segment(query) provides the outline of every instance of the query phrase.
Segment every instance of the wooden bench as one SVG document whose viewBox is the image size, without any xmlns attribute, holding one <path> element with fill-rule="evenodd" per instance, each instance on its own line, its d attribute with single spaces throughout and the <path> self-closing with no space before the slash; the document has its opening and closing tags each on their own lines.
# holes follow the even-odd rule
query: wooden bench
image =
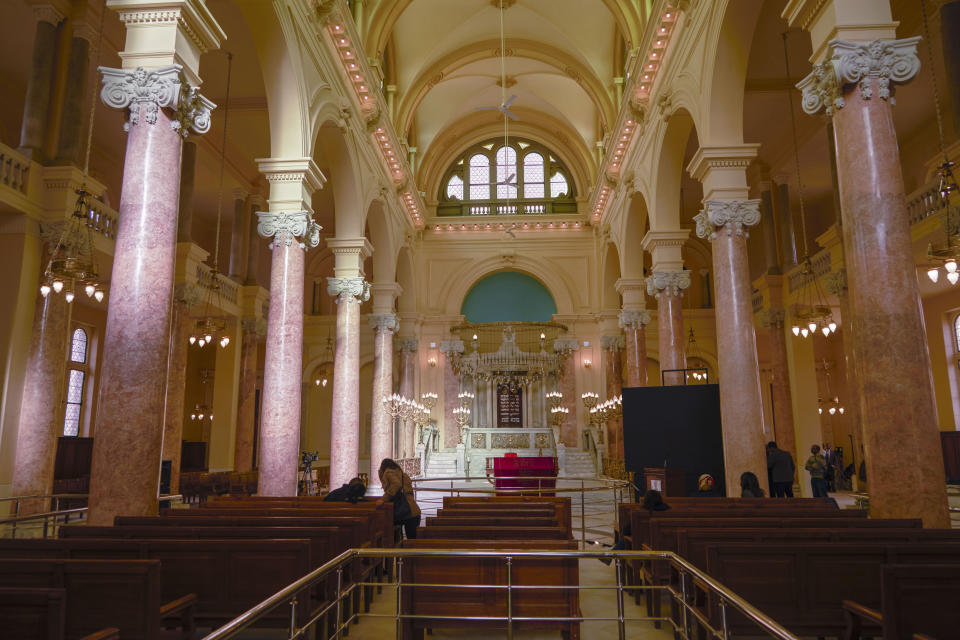
<svg viewBox="0 0 960 640">
<path fill-rule="evenodd" d="M 21 640 L 62 640 L 67 637 L 66 614 L 66 590 L 61 588 L 0 587 L 0 627 L 5 637 Z M 120 640 L 119 628 L 109 627 L 84 636 L 78 640 Z"/>
<path fill-rule="evenodd" d="M 748 543 L 712 544 L 707 546 L 707 573 L 790 630 L 798 636 L 838 636 L 847 628 L 842 603 L 846 599 L 874 609 L 881 608 L 881 567 L 885 564 L 914 564 L 935 565 L 960 563 L 960 543 L 817 543 L 772 544 L 759 545 Z M 746 633 L 755 627 L 734 610 L 728 610 L 727 616 L 732 634 Z M 711 597 L 708 601 L 710 619 L 716 624 L 720 618 L 718 603 Z"/>
<path fill-rule="evenodd" d="M 489 540 L 512 540 L 537 539 L 566 540 L 570 539 L 568 530 L 564 527 L 553 526 L 549 527 L 493 526 L 445 526 L 433 525 L 421 529 L 418 533 L 418 538 L 431 539 Z"/>
<path fill-rule="evenodd" d="M 0 587 L 22 591 L 26 589 L 62 589 L 66 595 L 63 614 L 65 637 L 76 638 L 85 636 L 110 637 L 109 628 L 116 628 L 125 640 L 155 640 L 161 637 L 161 625 L 164 618 L 181 618 L 183 635 L 193 632 L 192 612 L 197 600 L 195 595 L 182 592 L 178 598 L 163 604 L 161 589 L 161 566 L 158 560 L 116 560 L 72 559 L 59 557 L 17 558 L 0 558 Z M 9 542 L 56 542 L 40 540 L 18 540 Z"/>
<path fill-rule="evenodd" d="M 443 509 L 462 507 L 476 508 L 482 506 L 494 508 L 500 510 L 524 510 L 533 506 L 540 506 L 553 505 L 557 512 L 557 516 L 563 525 L 572 530 L 572 520 L 571 501 L 570 497 L 544 497 L 522 496 L 488 497 L 474 497 L 444 496 L 442 505 Z"/>
<path fill-rule="evenodd" d="M 532 527 L 536 526 L 551 527 L 559 526 L 556 519 L 552 517 L 509 516 L 501 514 L 499 515 L 464 516 L 446 514 L 426 519 L 426 526 L 519 526 Z"/>
<path fill-rule="evenodd" d="M 416 557 L 405 559 L 402 566 L 402 583 L 428 584 L 432 586 L 402 588 L 401 610 L 404 615 L 437 616 L 432 619 L 402 619 L 401 624 L 403 640 L 423 640 L 425 629 L 442 628 L 478 628 L 505 629 L 507 622 L 469 620 L 459 619 L 469 617 L 507 617 L 507 595 L 505 589 L 475 589 L 449 588 L 434 585 L 507 585 L 507 567 L 504 559 L 467 557 L 438 558 Z M 579 586 L 579 568 L 577 559 L 513 558 L 510 569 L 510 584 L 524 586 Z M 578 592 L 574 589 L 514 590 L 511 596 L 511 614 L 516 617 L 544 617 L 567 618 L 580 616 Z M 445 548 L 461 550 L 577 550 L 577 542 L 566 540 L 474 540 L 432 538 L 405 541 L 404 548 Z M 580 636 L 580 622 L 532 622 L 514 621 L 514 629 L 548 628 L 560 630 L 564 639 L 575 640 Z"/>
<path fill-rule="evenodd" d="M 878 611 L 848 600 L 842 603 L 847 623 L 844 640 L 860 640 L 864 625 L 881 628 L 883 640 L 895 640 L 920 635 L 945 639 L 957 636 L 960 629 L 960 564 L 934 566 L 929 565 L 888 564 L 881 567 L 881 607 Z"/>
</svg>

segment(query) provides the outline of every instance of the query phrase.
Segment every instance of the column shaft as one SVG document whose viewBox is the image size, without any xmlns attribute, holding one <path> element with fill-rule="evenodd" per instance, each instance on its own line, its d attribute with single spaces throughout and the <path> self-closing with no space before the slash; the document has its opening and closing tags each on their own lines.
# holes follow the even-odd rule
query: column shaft
<svg viewBox="0 0 960 640">
<path fill-rule="evenodd" d="M 297 476 L 300 442 L 301 382 L 303 327 L 303 298 L 304 252 L 296 241 L 287 245 L 288 231 L 278 232 L 273 245 L 268 323 L 265 358 L 259 464 L 258 494 L 266 496 L 297 496 Z"/>
<path fill-rule="evenodd" d="M 867 98 L 854 86 L 844 94 L 846 106 L 833 112 L 843 225 L 843 238 L 850 303 L 849 329 L 866 447 L 867 474 L 871 491 L 871 513 L 877 517 L 922 517 L 925 526 L 949 527 L 942 457 L 935 408 L 930 363 L 909 228 L 896 134 L 889 102 L 880 98 L 880 83 L 872 78 L 865 80 L 873 86 L 873 98 Z"/>
<path fill-rule="evenodd" d="M 774 417 L 774 439 L 777 443 L 779 448 L 788 452 L 794 457 L 795 462 L 799 459 L 795 440 L 792 402 L 790 388 L 786 330 L 782 321 L 778 323 L 772 323 L 767 330 L 769 336 L 772 378 L 772 405 Z"/>
<path fill-rule="evenodd" d="M 393 390 L 392 376 L 393 372 L 393 330 L 387 327 L 375 328 L 373 388 L 371 428 L 371 440 L 370 471 L 368 489 L 373 489 L 375 493 L 382 493 L 382 488 L 377 472 L 381 461 L 385 458 L 393 458 L 393 420 L 381 399 L 392 394 Z"/>
<path fill-rule="evenodd" d="M 416 340 L 407 338 L 402 341 L 401 350 L 401 377 L 398 391 L 400 395 L 410 399 L 414 399 L 415 387 L 416 355 Z M 398 449 L 394 454 L 400 458 L 412 457 L 415 451 L 412 430 L 404 419 L 400 418 L 399 423 Z"/>
<path fill-rule="evenodd" d="M 182 431 L 185 409 L 186 374 L 188 353 L 188 327 L 190 319 L 187 315 L 187 303 L 180 300 L 175 300 L 172 308 L 169 353 L 169 365 L 167 373 L 166 400 L 164 415 L 164 432 L 161 459 L 171 461 L 170 486 L 170 494 L 179 493 L 179 482 L 182 442 Z"/>
<path fill-rule="evenodd" d="M 684 374 L 680 372 L 663 374 L 662 371 L 686 369 L 685 338 L 681 294 L 664 291 L 658 295 L 658 331 L 660 366 L 663 384 L 668 385 L 682 384 L 684 380 Z"/>
<path fill-rule="evenodd" d="M 64 95 L 63 109 L 61 117 L 56 163 L 61 164 L 71 164 L 77 166 L 81 164 L 82 138 L 83 126 L 87 111 L 84 100 L 88 75 L 90 43 L 83 37 L 74 37 L 71 41 Z"/>
<path fill-rule="evenodd" d="M 99 406 L 93 452 L 89 523 L 97 525 L 112 525 L 115 515 L 153 515 L 157 513 L 158 476 L 163 434 L 164 382 L 166 378 L 170 330 L 170 305 L 174 273 L 182 140 L 165 108 L 151 110 L 146 103 L 134 103 L 132 109 L 139 110 L 138 119 L 131 118 L 126 148 L 120 207 L 121 223 L 116 240 L 103 351 Z"/>
<path fill-rule="evenodd" d="M 334 369 L 331 438 L 331 453 L 330 486 L 339 487 L 358 475 L 359 467 L 359 326 L 360 302 L 354 295 L 341 294 L 337 304 L 336 348 Z"/>
<path fill-rule="evenodd" d="M 241 369 L 239 385 L 239 396 L 234 464 L 235 471 L 245 472 L 253 470 L 253 449 L 255 434 L 255 396 L 257 376 L 258 339 L 254 320 L 248 319 L 244 321 L 241 350 Z"/>
<path fill-rule="evenodd" d="M 53 486 L 53 474 L 57 437 L 62 431 L 61 399 L 64 382 L 64 364 L 67 352 L 67 306 L 63 296 L 50 292 L 46 298 L 38 297 L 24 383 L 16 445 L 12 491 L 12 495 L 51 494 Z M 49 508 L 48 501 L 29 501 L 21 504 L 20 515 L 43 512 Z"/>
<path fill-rule="evenodd" d="M 607 399 L 620 395 L 622 391 L 622 379 L 621 352 L 617 349 L 604 349 L 605 371 L 605 390 Z M 623 449 L 622 418 L 616 418 L 606 421 L 608 454 L 610 458 L 623 459 Z"/>
<path fill-rule="evenodd" d="M 49 104 L 52 87 L 53 70 L 57 39 L 57 26 L 46 20 L 39 20 L 36 25 L 31 70 L 27 85 L 19 146 L 19 151 L 36 161 L 42 160 L 42 151 L 47 128 Z"/>
</svg>

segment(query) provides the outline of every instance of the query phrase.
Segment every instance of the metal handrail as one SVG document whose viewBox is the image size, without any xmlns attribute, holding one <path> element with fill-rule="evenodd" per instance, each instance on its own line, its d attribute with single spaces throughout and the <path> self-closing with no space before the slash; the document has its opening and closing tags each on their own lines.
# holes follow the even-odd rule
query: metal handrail
<svg viewBox="0 0 960 640">
<path fill-rule="evenodd" d="M 62 493 L 60 494 L 47 494 L 25 495 L 4 497 L 0 497 L 0 502 L 34 499 L 56 498 L 63 499 L 77 499 L 88 498 L 90 494 L 82 494 Z"/>
<path fill-rule="evenodd" d="M 682 595 L 669 588 L 671 595 L 682 597 L 683 621 L 686 636 L 688 603 L 687 574 L 697 583 L 718 596 L 722 614 L 722 638 L 729 638 L 726 613 L 728 605 L 732 605 L 757 626 L 779 640 L 800 640 L 796 636 L 734 592 L 675 553 L 668 551 L 593 551 L 468 550 L 430 549 L 384 549 L 362 548 L 347 550 L 274 594 L 232 620 L 204 636 L 203 640 L 227 640 L 254 623 L 270 611 L 279 606 L 290 604 L 295 614 L 296 594 L 317 584 L 334 571 L 338 572 L 338 598 L 347 593 L 341 591 L 339 580 L 342 576 L 342 565 L 356 559 L 369 558 L 382 559 L 396 559 L 402 564 L 404 558 L 418 557 L 481 558 L 496 558 L 505 560 L 508 567 L 508 585 L 470 585 L 401 583 L 401 572 L 397 571 L 398 605 L 399 601 L 399 587 L 449 587 L 472 588 L 478 587 L 506 589 L 508 594 L 515 589 L 582 589 L 580 585 L 514 585 L 510 583 L 509 567 L 514 560 L 522 558 L 580 559 L 612 559 L 617 561 L 617 587 L 592 587 L 618 590 L 618 616 L 614 618 L 551 618 L 514 617 L 511 613 L 508 596 L 508 617 L 486 617 L 482 619 L 494 621 L 507 621 L 509 631 L 514 620 L 543 621 L 619 621 L 620 637 L 624 637 L 624 617 L 622 599 L 624 587 L 622 576 L 624 563 L 629 561 L 664 560 L 671 562 L 681 571 Z M 295 615 L 291 614 L 291 637 L 298 637 L 320 617 L 315 617 L 304 628 L 296 629 Z M 395 618 L 439 618 L 434 616 L 404 615 L 398 610 Z M 702 613 L 694 609 L 691 613 L 706 624 Z M 337 620 L 338 628 L 351 621 L 344 622 L 338 613 Z M 330 610 L 331 604 L 320 615 Z M 481 619 L 464 617 L 459 619 Z"/>
<path fill-rule="evenodd" d="M 64 524 L 68 521 L 71 514 L 88 512 L 89 507 L 78 507 L 70 509 L 55 509 L 51 511 L 21 516 L 17 515 L 11 518 L 0 520 L 0 528 L 4 525 L 11 525 L 12 537 L 16 537 L 16 525 L 34 520 L 43 520 L 43 538 L 47 538 L 48 528 L 48 520 L 55 520 L 60 516 L 64 516 Z M 55 498 L 58 506 L 60 498 L 66 499 L 89 498 L 89 494 L 56 494 L 52 495 L 20 496 L 5 499 L 28 500 L 46 498 Z M 183 496 L 179 494 L 159 496 L 158 501 L 183 501 Z M 17 513 L 19 514 L 19 502 L 17 502 Z"/>
</svg>

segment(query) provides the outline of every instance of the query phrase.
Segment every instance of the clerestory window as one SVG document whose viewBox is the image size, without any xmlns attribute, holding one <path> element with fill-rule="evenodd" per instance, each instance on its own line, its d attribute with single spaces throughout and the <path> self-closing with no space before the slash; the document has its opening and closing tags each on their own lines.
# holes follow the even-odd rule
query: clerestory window
<svg viewBox="0 0 960 640">
<path fill-rule="evenodd" d="M 502 140 L 490 140 L 467 149 L 448 170 L 442 182 L 439 198 L 438 216 L 512 215 L 577 213 L 576 202 L 569 173 L 554 153 L 539 143 L 512 137 L 505 146 Z"/>
</svg>

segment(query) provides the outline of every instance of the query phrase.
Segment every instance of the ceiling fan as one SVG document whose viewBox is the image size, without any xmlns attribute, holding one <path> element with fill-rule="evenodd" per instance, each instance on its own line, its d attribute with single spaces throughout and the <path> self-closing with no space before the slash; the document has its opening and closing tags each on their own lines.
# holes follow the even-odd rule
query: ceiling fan
<svg viewBox="0 0 960 640">
<path fill-rule="evenodd" d="M 499 181 L 494 184 L 499 185 L 512 187 L 516 189 L 518 186 L 516 180 L 516 173 L 512 173 L 502 181 Z"/>
<path fill-rule="evenodd" d="M 476 111 L 483 111 L 487 110 L 492 111 L 498 111 L 507 117 L 515 121 L 519 119 L 514 113 L 509 110 L 510 105 L 517 99 L 517 95 L 513 95 L 498 106 L 493 106 L 477 107 Z"/>
</svg>

